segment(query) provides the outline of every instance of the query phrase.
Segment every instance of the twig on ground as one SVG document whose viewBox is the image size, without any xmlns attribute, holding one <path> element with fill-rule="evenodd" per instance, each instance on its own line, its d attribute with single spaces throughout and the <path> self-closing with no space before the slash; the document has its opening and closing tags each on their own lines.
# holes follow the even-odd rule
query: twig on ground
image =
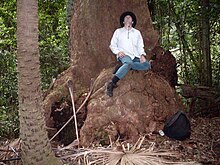
<svg viewBox="0 0 220 165">
<path fill-rule="evenodd" d="M 79 146 L 79 140 L 78 129 L 76 116 L 75 107 L 74 101 L 73 90 L 73 84 L 72 80 L 68 80 L 67 84 L 68 86 L 71 98 L 72 105 L 73 111 L 74 120 L 75 126 L 76 137 L 78 144 L 78 148 Z"/>
<path fill-rule="evenodd" d="M 213 145 L 214 139 L 212 139 L 211 146 L 211 151 L 215 156 L 216 154 L 213 150 Z"/>
</svg>

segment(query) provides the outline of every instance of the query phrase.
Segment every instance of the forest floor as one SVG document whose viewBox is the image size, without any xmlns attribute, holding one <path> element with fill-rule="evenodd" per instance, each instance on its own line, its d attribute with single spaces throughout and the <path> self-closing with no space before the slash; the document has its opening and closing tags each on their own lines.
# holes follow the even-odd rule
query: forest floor
<svg viewBox="0 0 220 165">
<path fill-rule="evenodd" d="M 172 139 L 158 135 L 147 136 L 144 142 L 143 142 L 142 146 L 147 148 L 150 144 L 154 143 L 155 150 L 162 150 L 172 152 L 174 151 L 180 154 L 178 158 L 172 158 L 173 161 L 182 161 L 186 162 L 191 161 L 195 161 L 202 164 L 220 164 L 220 117 L 210 118 L 203 118 L 200 117 L 191 119 L 191 123 L 192 133 L 190 139 L 183 141 L 172 140 Z M 14 163 L 14 161 L 20 161 L 18 160 L 13 160 L 19 158 L 20 152 L 20 144 L 16 143 L 15 140 L 9 140 L 5 141 L 0 141 L 0 164 L 7 164 Z M 9 141 L 13 141 L 12 146 L 11 144 L 9 148 Z M 12 161 L 3 162 L 7 159 Z"/>
<path fill-rule="evenodd" d="M 176 151 L 180 153 L 180 157 L 179 161 L 194 161 L 198 162 L 202 164 L 220 164 L 220 119 L 219 117 L 213 118 L 205 118 L 197 117 L 199 118 L 195 118 L 191 119 L 191 126 L 192 132 L 190 139 L 183 141 L 179 141 L 170 139 L 166 137 L 159 137 L 159 135 L 155 138 L 156 148 L 159 149 L 167 150 L 172 151 Z"/>
</svg>

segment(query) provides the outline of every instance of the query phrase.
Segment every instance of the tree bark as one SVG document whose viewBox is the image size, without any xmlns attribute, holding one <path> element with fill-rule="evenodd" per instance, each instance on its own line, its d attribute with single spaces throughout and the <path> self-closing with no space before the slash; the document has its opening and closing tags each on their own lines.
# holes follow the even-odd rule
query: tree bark
<svg viewBox="0 0 220 165">
<path fill-rule="evenodd" d="M 61 74 L 55 82 L 53 88 L 43 102 L 46 110 L 45 114 L 47 119 L 47 127 L 53 127 L 53 122 L 50 117 L 51 113 L 51 106 L 54 102 L 59 101 L 64 98 L 68 98 L 69 94 L 66 84 L 69 79 L 73 80 L 76 102 L 80 95 L 87 92 L 91 82 L 91 79 L 98 77 L 99 83 L 95 83 L 94 90 L 91 97 L 93 97 L 97 94 L 99 95 L 97 98 L 91 98 L 86 105 L 86 111 L 87 115 L 92 111 L 99 111 L 102 115 L 94 115 L 92 120 L 87 116 L 87 117 L 82 128 L 84 128 L 80 135 L 84 144 L 88 144 L 86 139 L 90 137 L 87 132 L 87 128 L 92 135 L 94 133 L 90 127 L 94 127 L 99 123 L 93 121 L 102 121 L 104 125 L 105 119 L 103 117 L 105 109 L 111 109 L 111 107 L 116 107 L 115 111 L 126 111 L 127 108 L 130 109 L 128 101 L 133 99 L 132 104 L 135 105 L 140 103 L 141 109 L 148 118 L 149 123 L 145 124 L 143 128 L 151 125 L 155 125 L 154 117 L 158 117 L 154 115 L 161 115 L 161 113 L 156 114 L 153 111 L 158 109 L 158 105 L 161 103 L 161 109 L 164 112 L 163 119 L 167 117 L 167 114 L 171 114 L 178 109 L 179 104 L 179 100 L 175 98 L 175 90 L 169 84 L 176 85 L 176 77 L 169 83 L 169 78 L 170 74 L 176 75 L 176 72 L 171 71 L 176 66 L 175 61 L 170 55 L 170 53 L 162 53 L 164 56 L 160 54 L 160 48 L 158 51 L 158 61 L 161 65 L 165 60 L 165 64 L 160 67 L 153 67 L 158 72 L 148 75 L 150 76 L 145 76 L 144 72 L 132 71 L 126 79 L 122 80 L 121 83 L 114 94 L 115 98 L 110 98 L 105 94 L 106 84 L 113 76 L 112 71 L 116 63 L 116 57 L 112 53 L 109 48 L 111 38 L 115 29 L 120 27 L 119 18 L 122 13 L 126 11 L 130 11 L 134 12 L 137 18 L 137 24 L 136 28 L 141 31 L 145 45 L 145 50 L 148 55 L 157 44 L 158 38 L 158 34 L 153 28 L 146 0 L 111 0 L 101 0 L 85 1 L 74 1 L 74 9 L 70 27 L 71 59 L 71 67 Z M 128 132 L 119 121 L 118 125 L 122 133 L 133 135 Z M 139 131 L 143 133 L 151 132 L 151 130 L 135 128 L 135 136 L 137 135 Z M 169 75 L 164 73 L 167 63 L 170 67 Z M 170 90 L 170 97 L 167 99 L 165 92 L 168 86 Z M 152 113 L 153 114 L 149 117 L 147 109 L 149 104 Z M 135 120 L 129 122 L 129 128 L 133 129 L 133 124 Z M 132 82 L 135 86 L 135 91 L 128 85 Z M 157 84 L 158 89 L 145 84 Z M 124 102 L 122 108 L 118 107 L 120 102 Z M 120 97 L 123 91 L 126 98 Z M 97 104 L 100 104 L 99 108 L 93 106 Z M 144 90 L 146 95 L 144 95 L 140 89 Z M 135 108 L 131 110 L 136 114 L 136 110 Z M 95 129 L 104 126 L 100 125 L 93 129 Z M 116 105 L 115 99 L 119 100 Z M 109 116 L 109 121 L 111 121 L 111 116 Z M 124 120 L 124 125 L 128 121 Z M 103 104 L 108 102 L 112 104 Z M 142 88 L 146 85 L 146 89 Z M 140 97 L 142 101 L 138 101 Z M 101 97 L 104 100 L 100 101 Z M 82 132 L 84 133 L 84 139 Z M 164 97 L 159 97 L 164 95 Z M 163 103 L 167 105 L 162 105 Z"/>
<path fill-rule="evenodd" d="M 115 0 L 111 1 L 107 0 L 94 0 L 92 1 L 76 1 L 74 5 L 74 14 L 72 19 L 72 23 L 70 31 L 71 43 L 71 62 L 74 67 L 73 72 L 74 81 L 80 83 L 80 86 L 87 89 L 89 87 L 91 79 L 97 77 L 101 70 L 115 65 L 116 61 L 115 57 L 112 53 L 109 48 L 110 41 L 114 31 L 120 27 L 119 20 L 120 15 L 124 12 L 128 10 L 134 12 L 137 18 L 137 24 L 136 28 L 141 31 L 144 39 L 145 47 L 146 51 L 151 50 L 157 44 L 158 36 L 157 32 L 153 28 L 151 19 L 146 0 Z"/>
<path fill-rule="evenodd" d="M 179 36 L 181 42 L 183 46 L 183 51 L 185 51 L 184 55 L 185 57 L 187 52 L 188 53 L 190 58 L 190 60 L 192 60 L 194 65 L 195 65 L 196 68 L 200 68 L 198 67 L 198 63 L 194 57 L 192 51 L 191 51 L 186 39 L 185 40 L 185 36 L 183 30 L 182 30 L 183 28 L 180 18 L 179 19 L 175 11 L 174 4 L 172 3 L 170 3 L 171 10 L 170 11 L 174 14 L 175 18 L 175 25 L 177 29 L 177 32 Z"/>
<path fill-rule="evenodd" d="M 69 30 L 71 25 L 72 11 L 74 10 L 72 10 L 74 2 L 74 0 L 68 0 L 66 1 L 66 5 L 67 19 L 67 24 Z"/>
<path fill-rule="evenodd" d="M 40 83 L 40 64 L 39 60 L 38 37 L 38 0 L 18 0 L 17 3 L 17 57 L 18 65 L 17 63 L 18 77 L 18 85 L 19 107 L 20 133 L 20 137 L 22 141 L 22 158 L 23 164 L 36 164 L 49 165 L 60 164 L 53 154 L 47 135 L 43 113 L 42 103 L 42 99 Z"/>
<path fill-rule="evenodd" d="M 220 91 L 220 90 L 205 86 L 196 86 L 186 85 L 182 85 L 180 86 L 181 90 L 181 95 L 187 98 L 197 98 L 205 100 L 218 101 L 220 98 L 219 99 Z"/>
<path fill-rule="evenodd" d="M 118 86 L 114 91 L 113 97 L 107 96 L 105 92 L 105 82 L 107 82 L 112 73 L 111 67 L 107 70 L 103 70 L 96 80 L 93 94 L 91 96 L 87 108 L 87 117 L 80 131 L 80 144 L 84 146 L 88 146 L 95 143 L 104 145 L 109 144 L 109 140 L 116 141 L 117 139 L 129 141 L 133 144 L 137 141 L 139 135 L 144 135 L 156 132 L 163 128 L 164 121 L 178 110 L 183 110 L 182 105 L 174 90 L 165 79 L 150 71 L 146 73 L 144 72 L 130 71 L 122 81 L 119 81 Z"/>
<path fill-rule="evenodd" d="M 203 79 L 201 83 L 203 84 L 201 85 L 212 86 L 212 74 L 211 63 L 210 46 L 210 31 L 209 14 L 209 0 L 202 0 L 201 3 L 202 7 L 201 8 L 201 13 L 202 37 L 202 42 L 201 46 L 203 59 L 203 64 L 204 72 Z"/>
<path fill-rule="evenodd" d="M 183 97 L 187 98 L 191 98 L 191 100 L 189 106 L 189 112 L 194 116 L 198 116 L 196 115 L 203 116 L 207 116 L 205 117 L 212 116 L 210 117 L 219 116 L 220 114 L 220 93 L 220 89 L 210 87 L 206 86 L 198 86 L 184 85 L 180 85 L 180 89 L 181 89 L 180 93 Z"/>
</svg>

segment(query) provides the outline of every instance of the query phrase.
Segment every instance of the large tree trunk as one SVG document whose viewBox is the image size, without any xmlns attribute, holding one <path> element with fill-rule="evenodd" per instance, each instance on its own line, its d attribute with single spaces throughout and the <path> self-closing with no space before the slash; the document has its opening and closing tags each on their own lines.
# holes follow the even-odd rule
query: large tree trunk
<svg viewBox="0 0 220 165">
<path fill-rule="evenodd" d="M 51 111 L 51 105 L 55 102 L 69 95 L 68 90 L 66 87 L 66 82 L 69 78 L 73 80 L 77 98 L 83 93 L 88 91 L 88 89 L 91 83 L 91 79 L 97 77 L 103 69 L 115 66 L 116 62 L 115 56 L 111 52 L 109 48 L 110 41 L 114 31 L 120 25 L 119 20 L 120 15 L 125 11 L 129 10 L 134 12 L 137 17 L 137 23 L 136 28 L 140 30 L 142 33 L 145 45 L 146 53 L 153 49 L 157 43 L 158 38 L 158 34 L 153 28 L 146 0 L 114 0 L 110 1 L 106 0 L 101 1 L 97 0 L 91 1 L 84 0 L 82 1 L 74 1 L 73 8 L 73 13 L 71 22 L 70 33 L 71 67 L 61 74 L 57 81 L 55 82 L 51 91 L 47 92 L 48 96 L 45 98 L 44 105 L 45 111 L 46 109 L 45 115 L 47 119 L 47 127 L 53 127 L 53 122 L 50 117 Z"/>
<path fill-rule="evenodd" d="M 153 48 L 156 45 L 158 38 L 156 31 L 154 31 L 146 0 L 115 0 L 111 1 L 107 0 L 94 0 L 92 1 L 79 1 L 75 2 L 74 7 L 74 14 L 72 19 L 71 34 L 70 33 L 71 41 L 71 61 L 74 68 L 74 80 L 78 80 L 82 87 L 89 87 L 91 78 L 97 77 L 101 70 L 112 66 L 116 63 L 115 57 L 112 53 L 109 48 L 110 41 L 114 31 L 116 28 L 120 27 L 119 20 L 120 15 L 125 11 L 129 10 L 134 12 L 137 17 L 137 24 L 136 28 L 141 31 L 145 42 L 146 51 Z"/>
<path fill-rule="evenodd" d="M 152 72 L 148 71 L 147 73 L 143 72 L 130 71 L 123 80 L 124 81 L 119 82 L 119 86 L 115 89 L 113 98 L 111 98 L 105 94 L 106 85 L 105 84 L 111 76 L 112 72 L 108 69 L 103 71 L 96 80 L 95 84 L 95 88 L 87 107 L 88 113 L 84 124 L 80 131 L 81 139 L 81 144 L 86 146 L 94 143 L 109 144 L 110 140 L 114 141 L 118 139 L 123 140 L 127 140 L 133 143 L 139 138 L 139 135 L 145 135 L 156 131 L 156 132 L 163 128 L 163 122 L 178 110 L 182 110 L 182 107 L 178 97 L 175 93 L 175 91 L 166 80 Z"/>
<path fill-rule="evenodd" d="M 64 72 L 61 75 L 54 84 L 53 88 L 49 93 L 44 102 L 45 112 L 48 127 L 54 127 L 51 115 L 51 105 L 55 102 L 61 100 L 69 95 L 66 83 L 68 79 L 72 79 L 74 84 L 76 99 L 84 92 L 87 92 L 91 82 L 91 79 L 95 78 L 94 89 L 91 100 L 89 100 L 85 110 L 88 110 L 87 117 L 80 134 L 83 145 L 87 145 L 95 140 L 95 137 L 100 138 L 106 135 L 106 131 L 101 131 L 107 127 L 111 127 L 112 120 L 114 124 L 113 136 L 118 133 L 126 139 L 130 138 L 134 140 L 137 135 L 148 133 L 161 128 L 161 121 L 163 121 L 170 115 L 179 109 L 181 106 L 173 88 L 175 86 L 177 78 L 170 78 L 170 74 L 176 76 L 175 65 L 175 60 L 171 54 L 158 47 L 153 52 L 157 55 L 158 59 L 154 66 L 152 66 L 154 73 L 145 74 L 144 72 L 140 73 L 133 71 L 120 82 L 115 94 L 113 98 L 107 97 L 105 93 L 106 83 L 113 77 L 112 73 L 113 67 L 116 63 L 116 58 L 110 51 L 109 46 L 111 38 L 115 29 L 120 27 L 119 18 L 122 13 L 129 10 L 135 13 L 137 17 L 137 27 L 142 33 L 145 45 L 145 49 L 147 53 L 151 53 L 151 51 L 157 44 L 158 38 L 158 34 L 153 28 L 146 0 L 101 0 L 97 0 L 89 1 L 85 0 L 83 1 L 75 1 L 70 31 L 71 43 L 71 67 Z M 165 73 L 167 66 L 169 74 Z M 124 115 L 120 119 L 120 114 Z M 100 135 L 96 137 L 96 133 Z M 126 115 L 131 117 L 126 118 Z M 131 120 L 127 123 L 130 118 Z M 136 126 L 133 125 L 140 124 Z"/>
<path fill-rule="evenodd" d="M 38 40 L 38 5 L 37 0 L 17 0 L 17 44 L 18 76 L 18 85 L 19 107 L 20 131 L 20 137 L 22 141 L 22 158 L 23 164 L 36 164 L 49 165 L 60 164 L 53 154 L 47 135 L 43 113 L 41 92 L 40 81 L 39 59 Z"/>
</svg>

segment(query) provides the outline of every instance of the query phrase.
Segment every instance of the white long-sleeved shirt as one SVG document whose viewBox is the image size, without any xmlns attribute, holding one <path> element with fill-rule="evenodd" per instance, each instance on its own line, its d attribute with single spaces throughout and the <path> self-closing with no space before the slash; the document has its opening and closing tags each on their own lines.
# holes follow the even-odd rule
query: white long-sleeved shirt
<svg viewBox="0 0 220 165">
<path fill-rule="evenodd" d="M 120 28 L 116 29 L 111 40 L 110 48 L 113 53 L 117 55 L 120 51 L 122 51 L 127 55 L 131 57 L 131 59 L 134 59 L 136 57 L 140 58 L 141 55 L 146 55 L 145 51 L 144 50 L 144 45 L 142 36 L 139 30 L 133 28 L 129 30 L 123 27 L 124 28 Z"/>
</svg>

